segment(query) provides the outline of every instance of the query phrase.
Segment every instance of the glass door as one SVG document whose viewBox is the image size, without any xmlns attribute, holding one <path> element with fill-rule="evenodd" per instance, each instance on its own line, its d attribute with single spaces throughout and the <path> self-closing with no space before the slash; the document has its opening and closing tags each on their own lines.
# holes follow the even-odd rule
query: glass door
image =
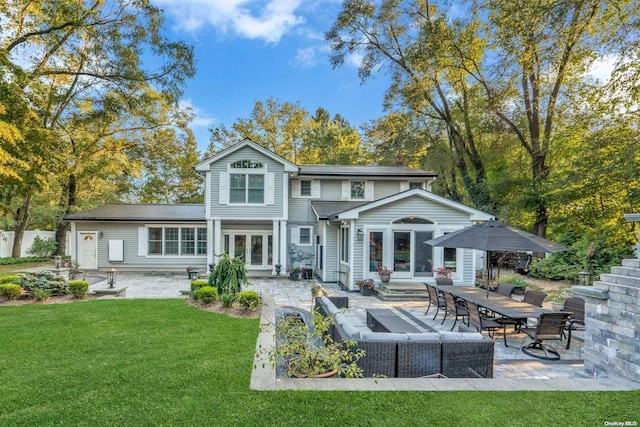
<svg viewBox="0 0 640 427">
<path fill-rule="evenodd" d="M 412 231 L 393 231 L 393 272 L 392 279 L 397 278 L 408 278 L 412 277 L 412 267 L 411 269 L 412 262 L 411 258 L 412 238 Z"/>
<path fill-rule="evenodd" d="M 433 236 L 433 231 L 416 231 L 415 234 L 414 257 L 414 277 L 429 277 L 433 276 L 432 269 L 433 271 L 433 247 L 423 242 L 431 239 Z"/>
<path fill-rule="evenodd" d="M 263 251 L 263 235 L 251 235 L 251 247 L 250 256 L 248 260 L 247 259 L 247 264 L 254 265 L 262 265 L 264 256 Z"/>
<path fill-rule="evenodd" d="M 247 263 L 246 254 L 246 235 L 242 234 L 236 234 L 233 239 L 234 245 L 232 254 L 234 258 L 240 258 Z"/>
<path fill-rule="evenodd" d="M 233 257 L 237 257 L 241 259 L 245 262 L 248 269 L 266 269 L 270 268 L 273 261 L 272 255 L 273 247 L 272 249 L 273 239 L 272 234 L 264 233 L 254 233 L 250 234 L 242 233 L 231 233 L 224 236 L 224 250 Z"/>
</svg>

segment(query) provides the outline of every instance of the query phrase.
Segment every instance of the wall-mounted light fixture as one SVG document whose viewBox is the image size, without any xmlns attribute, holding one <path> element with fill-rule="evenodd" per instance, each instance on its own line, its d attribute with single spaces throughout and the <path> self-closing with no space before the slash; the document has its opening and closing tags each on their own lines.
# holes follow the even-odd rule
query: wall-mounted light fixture
<svg viewBox="0 0 640 427">
<path fill-rule="evenodd" d="M 98 235 L 99 238 L 101 238 L 105 235 L 104 234 L 102 230 L 99 230 Z"/>
<path fill-rule="evenodd" d="M 364 232 L 363 232 L 362 228 L 358 228 L 356 232 L 356 236 L 358 241 L 363 241 L 364 236 Z"/>
</svg>

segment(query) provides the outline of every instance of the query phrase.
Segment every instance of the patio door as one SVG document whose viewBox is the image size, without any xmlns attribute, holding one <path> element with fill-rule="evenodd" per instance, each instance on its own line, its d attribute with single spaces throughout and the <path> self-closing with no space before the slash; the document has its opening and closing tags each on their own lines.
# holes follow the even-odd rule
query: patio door
<svg viewBox="0 0 640 427">
<path fill-rule="evenodd" d="M 229 253 L 233 257 L 239 257 L 246 263 L 247 269 L 264 269 L 271 268 L 272 262 L 272 234 L 266 233 L 231 233 L 225 236 L 225 246 L 224 250 Z"/>
<path fill-rule="evenodd" d="M 406 231 L 393 231 L 393 278 L 412 278 L 412 231 L 408 230 Z"/>
</svg>

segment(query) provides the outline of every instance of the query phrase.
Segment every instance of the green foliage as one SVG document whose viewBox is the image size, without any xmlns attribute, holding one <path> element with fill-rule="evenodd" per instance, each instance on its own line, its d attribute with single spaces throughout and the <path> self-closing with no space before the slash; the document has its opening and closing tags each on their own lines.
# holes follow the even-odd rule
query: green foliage
<svg viewBox="0 0 640 427">
<path fill-rule="evenodd" d="M 0 284 L 0 295 L 8 299 L 9 300 L 13 300 L 17 298 L 21 293 L 22 289 L 19 284 L 6 283 L 4 284 Z"/>
<path fill-rule="evenodd" d="M 267 353 L 273 364 L 286 364 L 288 377 L 312 377 L 335 371 L 340 376 L 350 378 L 363 377 L 363 370 L 357 366 L 357 361 L 366 354 L 364 350 L 356 350 L 357 342 L 353 340 L 338 342 L 333 341 L 329 333 L 330 327 L 336 324 L 332 317 L 324 317 L 315 309 L 313 314 L 313 328 L 297 316 L 285 316 L 279 320 L 275 326 L 277 345 L 267 349 L 260 348 L 257 350 L 258 354 Z"/>
<path fill-rule="evenodd" d="M 499 280 L 500 283 L 509 283 L 515 286 L 515 287 L 524 288 L 530 285 L 526 280 L 519 275 L 511 274 L 507 274 L 509 275 L 500 275 Z"/>
<path fill-rule="evenodd" d="M 260 298 L 258 294 L 252 290 L 244 291 L 237 294 L 237 301 L 240 306 L 244 308 L 249 310 L 254 311 L 259 307 L 260 303 Z"/>
<path fill-rule="evenodd" d="M 16 283 L 19 278 L 20 277 L 16 274 L 11 274 L 9 275 L 0 277 L 0 284 L 11 283 Z"/>
<path fill-rule="evenodd" d="M 36 288 L 33 293 L 34 300 L 37 302 L 43 302 L 50 298 L 52 294 L 49 290 L 42 288 Z"/>
<path fill-rule="evenodd" d="M 52 272 L 46 271 L 39 272 L 36 272 L 21 274 L 16 282 L 18 284 L 26 291 L 35 293 L 36 290 L 45 290 L 51 295 L 64 295 L 68 293 L 68 286 L 65 279 L 63 277 L 54 275 Z"/>
<path fill-rule="evenodd" d="M 236 299 L 236 294 L 224 293 L 220 295 L 220 300 L 222 304 L 224 307 L 228 307 L 232 306 L 232 305 Z"/>
<path fill-rule="evenodd" d="M 197 299 L 201 301 L 206 304 L 216 301 L 218 298 L 218 293 L 216 288 L 209 286 L 202 286 L 197 291 Z"/>
<path fill-rule="evenodd" d="M 239 293 L 241 290 L 242 284 L 247 284 L 247 272 L 245 263 L 238 257 L 232 258 L 225 252 L 220 257 L 213 272 L 209 275 L 208 283 L 210 286 L 215 287 L 220 295 L 227 293 L 234 294 Z"/>
<path fill-rule="evenodd" d="M 70 261 L 69 273 L 68 271 L 69 277 L 70 279 L 74 279 L 77 278 L 80 273 L 80 264 L 76 261 L 72 261 L 71 263 Z"/>
<path fill-rule="evenodd" d="M 579 266 L 569 264 L 557 254 L 555 254 L 546 258 L 533 262 L 530 268 L 529 274 L 531 277 L 563 281 L 570 283 L 577 283 L 579 279 L 578 272 L 582 270 Z"/>
<path fill-rule="evenodd" d="M 197 300 L 197 293 L 201 288 L 205 286 L 209 286 L 209 282 L 206 280 L 199 279 L 191 281 L 190 288 L 192 297 L 196 298 Z"/>
<path fill-rule="evenodd" d="M 51 238 L 44 239 L 39 236 L 36 236 L 33 241 L 32 245 L 27 251 L 28 254 L 33 255 L 37 257 L 47 257 L 54 253 L 57 247 L 57 244 L 55 240 Z"/>
<path fill-rule="evenodd" d="M 46 257 L 7 257 L 5 258 L 0 258 L 0 265 L 14 265 L 30 263 L 35 263 L 48 262 L 50 258 Z"/>
<path fill-rule="evenodd" d="M 88 293 L 89 288 L 89 284 L 87 281 L 73 280 L 68 282 L 68 288 L 70 294 L 79 299 L 84 298 Z"/>
</svg>

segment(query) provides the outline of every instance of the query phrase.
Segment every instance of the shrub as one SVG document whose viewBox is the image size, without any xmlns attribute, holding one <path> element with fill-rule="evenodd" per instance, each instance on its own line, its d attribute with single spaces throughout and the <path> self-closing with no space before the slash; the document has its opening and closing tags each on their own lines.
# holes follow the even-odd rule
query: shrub
<svg viewBox="0 0 640 427">
<path fill-rule="evenodd" d="M 536 278 L 565 281 L 569 283 L 577 283 L 579 278 L 578 272 L 582 269 L 577 265 L 566 264 L 562 258 L 554 255 L 540 260 L 532 264 L 529 272 L 529 276 Z"/>
<path fill-rule="evenodd" d="M 25 290 L 29 292 L 34 292 L 38 289 L 42 289 L 48 291 L 50 295 L 64 295 L 68 293 L 68 287 L 66 281 L 63 277 L 57 276 L 48 271 L 43 271 L 39 272 L 21 274 L 16 282 L 18 284 Z"/>
<path fill-rule="evenodd" d="M 236 299 L 236 295 L 235 294 L 223 293 L 220 297 L 220 301 L 221 301 L 223 306 L 226 307 L 230 307 Z"/>
<path fill-rule="evenodd" d="M 240 306 L 246 309 L 253 311 L 260 305 L 260 298 L 258 294 L 254 291 L 250 290 L 251 291 L 244 291 L 238 294 L 236 299 Z"/>
<path fill-rule="evenodd" d="M 8 283 L 6 284 L 1 284 L 0 287 L 0 295 L 1 295 L 9 300 L 13 300 L 17 298 L 21 293 L 22 289 L 20 285 Z"/>
<path fill-rule="evenodd" d="M 234 294 L 241 292 L 241 288 L 242 284 L 247 284 L 247 271 L 245 263 L 238 257 L 231 258 L 226 252 L 222 254 L 208 280 L 209 285 L 215 287 L 218 291 L 219 294 L 229 293 Z"/>
<path fill-rule="evenodd" d="M 57 248 L 57 244 L 55 240 L 51 238 L 44 239 L 39 236 L 36 236 L 31 247 L 27 250 L 27 254 L 34 255 L 38 257 L 47 257 L 51 255 Z"/>
<path fill-rule="evenodd" d="M 9 275 L 1 277 L 0 278 L 0 284 L 13 283 L 17 283 L 17 281 L 19 278 L 20 277 L 16 274 L 14 275 Z"/>
<path fill-rule="evenodd" d="M 202 286 L 197 292 L 197 299 L 207 304 L 217 300 L 218 298 L 218 294 L 217 289 L 210 286 Z"/>
<path fill-rule="evenodd" d="M 209 286 L 208 281 L 206 280 L 193 280 L 191 283 L 191 293 L 192 297 L 197 299 L 197 296 L 198 292 L 202 287 Z"/>
<path fill-rule="evenodd" d="M 24 257 L 20 258 L 10 257 L 5 258 L 0 258 L 0 265 L 16 265 L 18 264 L 47 262 L 49 261 L 49 257 Z"/>
<path fill-rule="evenodd" d="M 36 288 L 33 294 L 35 301 L 40 302 L 46 301 L 51 295 L 51 292 L 45 289 L 41 288 Z"/>
<path fill-rule="evenodd" d="M 69 293 L 75 297 L 80 299 L 85 297 L 88 293 L 89 285 L 87 281 L 73 280 L 68 282 Z"/>
</svg>

